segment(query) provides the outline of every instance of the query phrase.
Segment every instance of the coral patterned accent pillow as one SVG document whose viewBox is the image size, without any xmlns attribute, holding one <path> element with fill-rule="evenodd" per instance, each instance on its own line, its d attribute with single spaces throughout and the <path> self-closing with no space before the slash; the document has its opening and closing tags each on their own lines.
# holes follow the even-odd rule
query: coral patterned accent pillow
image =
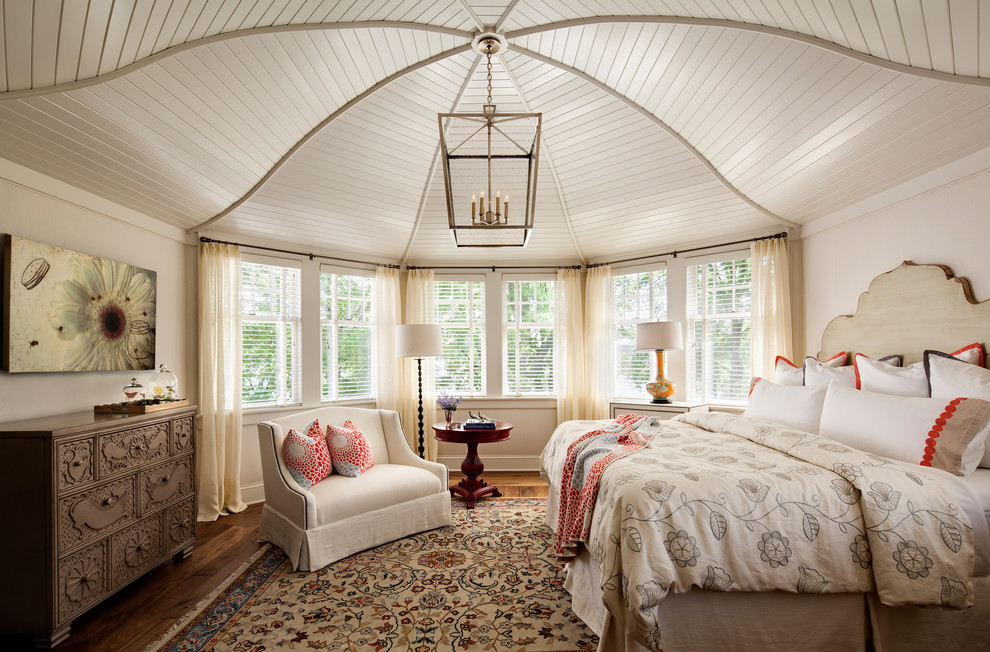
<svg viewBox="0 0 990 652">
<path fill-rule="evenodd" d="M 330 454 L 318 420 L 307 425 L 306 434 L 301 434 L 291 428 L 282 443 L 282 454 L 284 462 L 290 473 L 300 486 L 307 489 L 332 473 L 332 466 Z"/>
<path fill-rule="evenodd" d="M 370 447 L 366 438 L 356 427 L 351 420 L 347 420 L 342 427 L 328 424 L 326 439 L 334 469 L 337 473 L 349 477 L 356 477 L 371 467 L 374 463 Z"/>
</svg>

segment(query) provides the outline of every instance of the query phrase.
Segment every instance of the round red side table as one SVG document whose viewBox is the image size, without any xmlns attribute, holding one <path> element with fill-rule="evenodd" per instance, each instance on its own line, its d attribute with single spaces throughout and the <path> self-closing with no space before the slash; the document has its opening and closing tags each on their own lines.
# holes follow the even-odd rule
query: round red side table
<svg viewBox="0 0 990 652">
<path fill-rule="evenodd" d="M 484 465 L 478 453 L 478 445 L 482 443 L 493 443 L 508 440 L 513 426 L 510 422 L 496 421 L 494 429 L 464 429 L 462 424 L 437 423 L 432 425 L 437 441 L 467 444 L 467 454 L 461 465 L 461 470 L 465 477 L 457 484 L 449 487 L 452 496 L 459 495 L 465 499 L 466 508 L 472 509 L 478 499 L 486 495 L 501 496 L 496 486 L 490 485 L 479 477 L 484 470 Z"/>
</svg>

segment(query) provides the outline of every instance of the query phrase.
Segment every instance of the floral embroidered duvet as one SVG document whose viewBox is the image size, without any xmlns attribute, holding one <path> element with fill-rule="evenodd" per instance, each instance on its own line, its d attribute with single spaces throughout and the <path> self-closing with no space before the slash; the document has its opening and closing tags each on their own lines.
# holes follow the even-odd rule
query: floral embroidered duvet
<svg viewBox="0 0 990 652">
<path fill-rule="evenodd" d="M 687 413 L 658 427 L 645 447 L 613 460 L 602 473 L 585 542 L 600 567 L 606 606 L 619 624 L 650 648 L 659 649 L 660 633 L 655 611 L 669 591 L 686 592 L 694 585 L 712 591 L 877 592 L 884 605 L 938 605 L 959 610 L 972 604 L 973 532 L 968 519 L 928 469 L 854 450 L 826 438 L 763 421 L 721 413 Z M 543 452 L 544 470 L 559 488 L 571 439 L 554 437 Z"/>
</svg>

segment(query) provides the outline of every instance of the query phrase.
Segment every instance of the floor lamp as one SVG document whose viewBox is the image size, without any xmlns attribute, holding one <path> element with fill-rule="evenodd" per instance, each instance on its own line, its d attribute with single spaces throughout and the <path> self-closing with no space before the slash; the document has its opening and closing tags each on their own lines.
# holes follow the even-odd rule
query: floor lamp
<svg viewBox="0 0 990 652">
<path fill-rule="evenodd" d="M 680 350 L 683 346 L 683 342 L 680 322 L 649 322 L 636 324 L 636 350 L 655 350 L 657 362 L 657 374 L 656 379 L 645 386 L 652 397 L 651 403 L 670 403 L 670 397 L 675 391 L 675 384 L 665 377 L 665 357 L 664 352 L 668 350 Z"/>
<path fill-rule="evenodd" d="M 427 357 L 433 357 L 441 355 L 442 349 L 441 343 L 440 324 L 411 324 L 396 326 L 396 357 L 407 357 L 416 358 L 418 373 L 418 452 L 420 457 L 425 459 L 424 430 L 423 388 L 422 375 L 422 358 Z"/>
</svg>

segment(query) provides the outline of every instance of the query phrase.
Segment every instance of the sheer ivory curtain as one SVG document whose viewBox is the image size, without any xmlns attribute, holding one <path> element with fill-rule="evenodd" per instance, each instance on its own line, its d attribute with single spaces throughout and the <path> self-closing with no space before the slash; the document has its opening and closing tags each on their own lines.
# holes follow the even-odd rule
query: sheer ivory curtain
<svg viewBox="0 0 990 652">
<path fill-rule="evenodd" d="M 407 278 L 405 316 L 404 324 L 426 324 L 434 322 L 434 272 L 430 269 L 410 270 Z M 418 452 L 418 394 L 417 363 L 416 358 L 404 358 L 403 384 L 400 401 L 402 406 L 400 411 L 404 432 L 413 450 Z M 433 435 L 432 424 L 436 422 L 435 396 L 432 379 L 433 361 L 430 357 L 422 359 L 425 456 L 429 461 L 437 461 L 437 443 Z"/>
<path fill-rule="evenodd" d="M 399 322 L 401 307 L 398 270 L 384 267 L 378 267 L 375 282 L 376 359 L 376 386 L 377 408 L 399 411 L 404 361 L 396 356 L 395 340 L 396 326 Z"/>
<path fill-rule="evenodd" d="M 782 355 L 793 361 L 792 325 L 789 282 L 788 246 L 785 237 L 754 241 L 751 245 L 752 295 L 751 330 L 752 346 L 751 360 L 753 376 L 772 378 L 776 355 Z"/>
<path fill-rule="evenodd" d="M 555 338 L 560 354 L 559 358 L 557 400 L 557 422 L 586 418 L 588 400 L 587 377 L 585 361 L 584 311 L 581 272 L 575 269 L 558 269 L 555 292 Z"/>
<path fill-rule="evenodd" d="M 200 355 L 199 406 L 202 414 L 197 443 L 198 521 L 214 521 L 220 516 L 243 511 L 247 506 L 242 500 L 240 480 L 242 424 L 241 407 L 241 342 L 239 302 L 240 255 L 238 247 L 215 243 L 201 243 L 199 260 L 199 351 Z"/>
<path fill-rule="evenodd" d="M 612 274 L 610 265 L 595 266 L 588 270 L 585 281 L 585 353 L 588 399 L 584 419 L 602 419 L 609 418 L 609 398 L 612 392 L 611 381 L 611 357 L 613 342 L 613 314 L 611 298 Z"/>
</svg>

